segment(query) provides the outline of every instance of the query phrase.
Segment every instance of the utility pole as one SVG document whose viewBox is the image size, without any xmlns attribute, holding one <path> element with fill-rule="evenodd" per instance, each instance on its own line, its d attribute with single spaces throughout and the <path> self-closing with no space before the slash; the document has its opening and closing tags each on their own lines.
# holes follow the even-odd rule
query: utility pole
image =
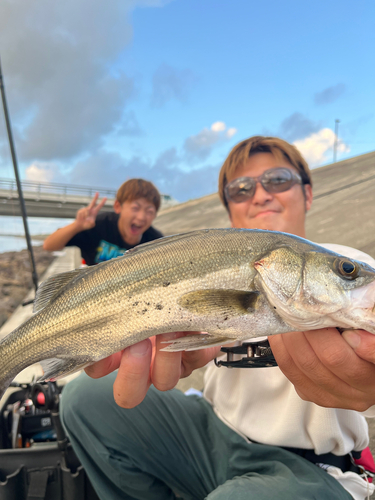
<svg viewBox="0 0 375 500">
<path fill-rule="evenodd" d="M 333 162 L 335 163 L 337 158 L 337 154 L 338 138 L 338 126 L 341 120 L 337 119 L 335 121 L 335 136 L 334 143 L 333 158 Z"/>
<path fill-rule="evenodd" d="M 21 211 L 29 255 L 31 266 L 32 276 L 32 280 L 36 291 L 38 287 L 38 279 L 32 246 L 28 226 L 26 209 L 19 175 L 16 155 L 10 121 L 7 104 L 1 66 L 1 59 L 0 61 L 0 90 L 2 98 L 4 113 L 8 136 L 11 153 L 15 175 Z"/>
</svg>

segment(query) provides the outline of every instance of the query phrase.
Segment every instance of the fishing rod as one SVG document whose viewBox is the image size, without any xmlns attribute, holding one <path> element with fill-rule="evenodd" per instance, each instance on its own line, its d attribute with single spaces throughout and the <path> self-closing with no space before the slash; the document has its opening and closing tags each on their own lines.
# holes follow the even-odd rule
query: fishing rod
<svg viewBox="0 0 375 500">
<path fill-rule="evenodd" d="M 5 118 L 9 142 L 13 164 L 17 186 L 19 199 L 25 234 L 30 261 L 31 265 L 32 279 L 36 292 L 38 287 L 38 279 L 35 262 L 28 225 L 26 208 L 22 191 L 22 189 L 18 171 L 18 167 L 12 132 L 6 98 L 1 65 L 1 57 L 0 59 L 0 88 L 1 92 Z"/>
</svg>

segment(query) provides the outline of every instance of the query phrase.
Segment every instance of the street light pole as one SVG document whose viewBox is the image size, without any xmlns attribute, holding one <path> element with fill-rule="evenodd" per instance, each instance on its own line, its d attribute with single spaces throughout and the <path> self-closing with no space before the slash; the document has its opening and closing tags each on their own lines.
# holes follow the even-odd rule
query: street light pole
<svg viewBox="0 0 375 500">
<path fill-rule="evenodd" d="M 26 209 L 22 191 L 21 183 L 19 177 L 17 161 L 13 138 L 10 121 L 7 104 L 1 66 L 1 59 L 0 61 L 0 90 L 2 98 L 5 119 L 13 164 L 19 199 L 25 234 L 31 266 L 32 280 L 36 291 L 38 287 L 38 279 L 32 246 L 28 226 Z"/>
<path fill-rule="evenodd" d="M 338 120 L 337 118 L 335 121 L 335 132 L 334 145 L 333 158 L 333 162 L 335 163 L 337 158 L 337 154 L 338 138 L 338 125 L 340 122 L 339 118 Z"/>
</svg>

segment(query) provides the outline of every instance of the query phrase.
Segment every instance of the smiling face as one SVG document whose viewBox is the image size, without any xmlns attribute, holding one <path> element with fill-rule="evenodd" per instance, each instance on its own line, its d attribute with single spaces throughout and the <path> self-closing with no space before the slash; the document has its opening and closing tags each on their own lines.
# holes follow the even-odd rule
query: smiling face
<svg viewBox="0 0 375 500">
<path fill-rule="evenodd" d="M 271 230 L 285 232 L 305 237 L 305 213 L 310 209 L 312 201 L 312 190 L 309 184 L 304 185 L 305 196 L 301 184 L 293 185 L 289 190 L 279 193 L 269 193 L 258 183 L 253 197 L 240 203 L 228 202 L 229 213 L 232 227 L 242 228 Z M 282 167 L 297 171 L 285 160 L 279 161 L 270 153 L 256 153 L 248 158 L 244 164 L 236 169 L 234 175 L 227 180 L 230 182 L 240 177 L 257 177 L 267 170 L 278 167 Z"/>
<path fill-rule="evenodd" d="M 139 198 L 132 201 L 126 201 L 121 204 L 117 199 L 114 205 L 114 211 L 120 215 L 118 222 L 118 228 L 124 241 L 130 245 L 137 245 L 141 240 L 143 234 L 151 225 L 156 216 L 156 206 L 145 198 Z"/>
</svg>

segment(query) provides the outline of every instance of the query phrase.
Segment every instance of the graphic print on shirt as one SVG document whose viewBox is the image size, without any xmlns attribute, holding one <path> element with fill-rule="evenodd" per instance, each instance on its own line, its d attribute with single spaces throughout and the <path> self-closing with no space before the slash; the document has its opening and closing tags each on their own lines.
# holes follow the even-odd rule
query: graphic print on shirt
<svg viewBox="0 0 375 500">
<path fill-rule="evenodd" d="M 116 245 L 109 243 L 105 240 L 101 240 L 97 248 L 97 252 L 95 258 L 95 264 L 102 262 L 115 258 L 124 254 L 128 249 L 123 249 Z"/>
</svg>

